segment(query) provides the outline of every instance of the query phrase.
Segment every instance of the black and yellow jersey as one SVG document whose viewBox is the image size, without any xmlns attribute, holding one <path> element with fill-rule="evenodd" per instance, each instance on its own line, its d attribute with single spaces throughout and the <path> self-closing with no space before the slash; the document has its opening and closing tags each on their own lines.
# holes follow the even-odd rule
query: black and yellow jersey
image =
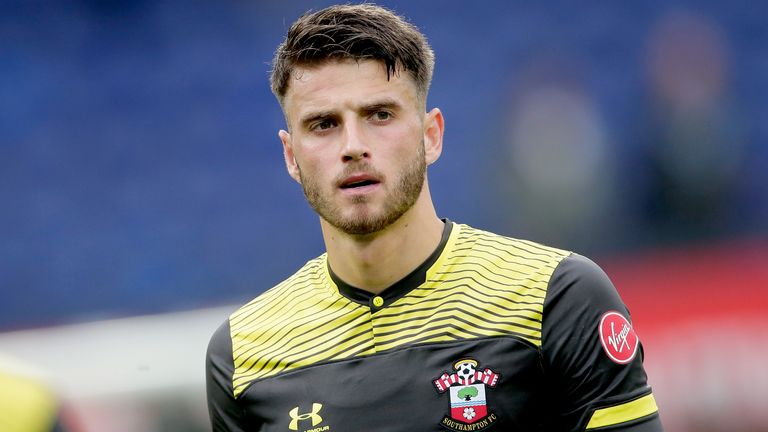
<svg viewBox="0 0 768 432">
<path fill-rule="evenodd" d="M 207 387 L 209 410 L 214 431 L 369 431 L 579 431 L 588 430 L 661 431 L 657 408 L 642 365 L 642 348 L 630 322 L 628 312 L 612 284 L 596 264 L 578 255 L 528 241 L 513 239 L 446 221 L 442 241 L 432 255 L 412 273 L 377 295 L 349 286 L 332 273 L 325 254 L 307 263 L 298 272 L 233 313 L 211 338 L 207 359 Z"/>
</svg>

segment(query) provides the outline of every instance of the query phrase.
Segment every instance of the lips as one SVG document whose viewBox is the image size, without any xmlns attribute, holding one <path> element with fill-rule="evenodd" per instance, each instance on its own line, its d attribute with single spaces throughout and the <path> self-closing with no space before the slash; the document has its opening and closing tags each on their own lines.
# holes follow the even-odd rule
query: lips
<svg viewBox="0 0 768 432">
<path fill-rule="evenodd" d="M 361 188 L 366 186 L 375 185 L 381 182 L 375 177 L 371 175 L 363 174 L 358 175 L 354 175 L 347 177 L 340 183 L 339 187 L 342 189 L 350 189 Z"/>
</svg>

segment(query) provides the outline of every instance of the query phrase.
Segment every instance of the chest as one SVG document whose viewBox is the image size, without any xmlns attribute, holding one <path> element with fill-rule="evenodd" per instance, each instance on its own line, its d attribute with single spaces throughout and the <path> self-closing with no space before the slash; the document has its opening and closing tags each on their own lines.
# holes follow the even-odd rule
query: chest
<svg viewBox="0 0 768 432">
<path fill-rule="evenodd" d="M 338 361 L 324 362 L 254 382 L 244 391 L 239 400 L 248 417 L 264 431 L 340 432 L 360 430 L 371 431 L 422 431 L 537 430 L 543 418 L 540 410 L 545 385 L 537 348 L 523 339 L 512 337 L 493 337 L 407 347 L 379 354 Z"/>
</svg>

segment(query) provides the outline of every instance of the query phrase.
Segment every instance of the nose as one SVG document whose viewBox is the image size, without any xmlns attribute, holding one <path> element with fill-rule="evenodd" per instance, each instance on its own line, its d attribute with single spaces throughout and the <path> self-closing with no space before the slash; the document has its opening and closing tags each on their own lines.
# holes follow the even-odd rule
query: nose
<svg viewBox="0 0 768 432">
<path fill-rule="evenodd" d="M 347 122 L 344 129 L 344 135 L 342 139 L 344 140 L 342 151 L 342 159 L 344 162 L 357 161 L 369 158 L 370 156 L 370 147 L 361 127 L 357 124 L 352 122 Z"/>
</svg>

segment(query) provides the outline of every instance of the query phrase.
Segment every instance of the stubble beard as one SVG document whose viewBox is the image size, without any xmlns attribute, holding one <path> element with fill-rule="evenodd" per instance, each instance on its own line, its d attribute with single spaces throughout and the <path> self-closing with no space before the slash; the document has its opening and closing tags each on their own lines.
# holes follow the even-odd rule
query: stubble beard
<svg viewBox="0 0 768 432">
<path fill-rule="evenodd" d="M 299 168 L 299 173 L 302 186 L 307 201 L 320 217 L 334 227 L 349 235 L 364 236 L 378 232 L 394 223 L 414 205 L 420 194 L 423 186 L 426 173 L 426 163 L 423 142 L 418 151 L 416 157 L 409 161 L 399 173 L 399 177 L 391 187 L 384 200 L 381 210 L 377 211 L 368 207 L 369 198 L 365 196 L 357 196 L 352 199 L 352 204 L 355 208 L 345 213 L 339 204 L 334 202 L 331 194 L 324 194 L 321 187 L 313 179 L 305 177 Z M 360 170 L 381 177 L 378 173 L 373 172 L 364 165 L 356 165 L 350 167 L 347 171 Z"/>
</svg>

